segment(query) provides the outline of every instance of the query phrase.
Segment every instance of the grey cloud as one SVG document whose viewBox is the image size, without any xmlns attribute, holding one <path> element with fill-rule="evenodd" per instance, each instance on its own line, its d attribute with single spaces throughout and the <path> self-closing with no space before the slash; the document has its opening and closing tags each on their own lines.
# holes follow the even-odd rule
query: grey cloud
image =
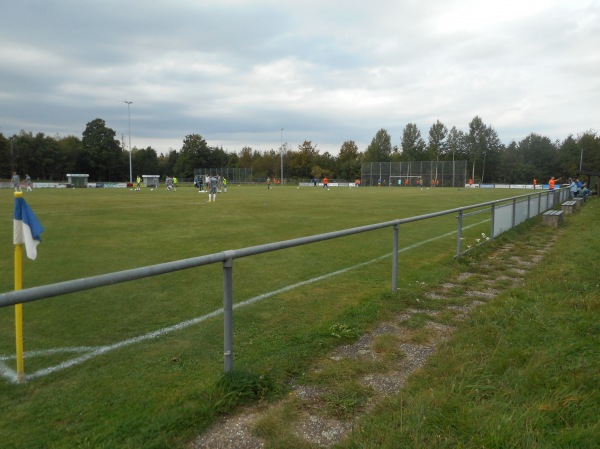
<svg viewBox="0 0 600 449">
<path fill-rule="evenodd" d="M 213 146 L 225 141 L 233 151 L 254 143 L 278 148 L 280 127 L 286 128 L 286 139 L 294 148 L 305 140 L 315 141 L 321 148 L 337 149 L 347 139 L 367 145 L 379 128 L 387 128 L 396 144 L 406 123 L 416 123 L 424 136 L 435 119 L 464 130 L 476 114 L 495 127 L 503 141 L 525 137 L 529 132 L 548 133 L 553 140 L 591 128 L 598 115 L 599 63 L 593 43 L 600 39 L 598 4 L 581 2 L 532 1 L 508 14 L 516 1 L 486 5 L 501 17 L 481 16 L 484 26 L 477 24 L 483 6 L 467 0 L 411 2 L 386 0 L 379 2 L 256 0 L 122 2 L 114 0 L 77 2 L 41 1 L 11 2 L 0 17 L 0 58 L 0 130 L 5 134 L 21 131 L 81 135 L 86 123 L 100 116 L 119 134 L 127 132 L 127 109 L 122 100 L 131 100 L 132 134 L 141 141 L 174 142 L 179 146 L 186 134 L 201 133 Z"/>
</svg>

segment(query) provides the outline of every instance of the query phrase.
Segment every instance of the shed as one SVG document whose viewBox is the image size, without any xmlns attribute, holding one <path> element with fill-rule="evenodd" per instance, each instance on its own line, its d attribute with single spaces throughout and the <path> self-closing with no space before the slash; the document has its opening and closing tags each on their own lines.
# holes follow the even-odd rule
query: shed
<svg viewBox="0 0 600 449">
<path fill-rule="evenodd" d="M 67 182 L 74 187 L 87 187 L 88 182 L 89 174 L 67 174 Z"/>
<path fill-rule="evenodd" d="M 583 175 L 587 177 L 586 183 L 588 188 L 597 195 L 600 194 L 600 171 L 586 170 L 581 170 L 577 172 L 577 176 Z"/>
<path fill-rule="evenodd" d="M 159 184 L 160 175 L 142 175 L 143 180 L 145 188 L 146 187 L 154 187 L 158 188 Z"/>
</svg>

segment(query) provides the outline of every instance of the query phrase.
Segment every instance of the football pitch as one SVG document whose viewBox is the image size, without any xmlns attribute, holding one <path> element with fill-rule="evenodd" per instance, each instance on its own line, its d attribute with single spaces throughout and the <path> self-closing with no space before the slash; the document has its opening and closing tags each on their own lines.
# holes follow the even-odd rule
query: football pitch
<svg viewBox="0 0 600 449">
<path fill-rule="evenodd" d="M 216 264 L 24 304 L 25 385 L 13 383 L 15 343 L 13 307 L 0 308 L 0 407 L 11 412 L 0 425 L 1 432 L 14 447 L 83 447 L 87 437 L 91 447 L 141 447 L 173 438 L 169 430 L 195 419 L 199 428 L 212 419 L 210 413 L 202 413 L 202 402 L 223 371 L 222 264 Z M 485 189 L 350 188 L 277 187 L 232 185 L 212 203 L 207 202 L 208 195 L 190 187 L 179 187 L 177 191 L 114 189 L 40 189 L 23 195 L 45 228 L 36 261 L 23 260 L 23 288 L 31 287 L 118 271 L 414 216 L 519 195 L 525 191 Z M 382 301 L 391 290 L 392 232 L 390 228 L 235 260 L 233 274 L 235 368 L 267 374 L 280 381 L 304 369 L 312 357 L 339 343 L 328 330 L 334 325 L 348 325 L 360 332 L 395 307 L 393 300 Z M 400 226 L 399 284 L 406 288 L 417 282 L 435 282 L 453 269 L 451 261 L 456 249 L 456 219 L 453 215 Z M 0 281 L 2 293 L 13 289 L 12 190 L 3 190 L 0 196 L 3 205 L 0 232 L 4 267 Z M 466 218 L 465 245 L 473 244 L 491 230 L 488 212 Z"/>
</svg>

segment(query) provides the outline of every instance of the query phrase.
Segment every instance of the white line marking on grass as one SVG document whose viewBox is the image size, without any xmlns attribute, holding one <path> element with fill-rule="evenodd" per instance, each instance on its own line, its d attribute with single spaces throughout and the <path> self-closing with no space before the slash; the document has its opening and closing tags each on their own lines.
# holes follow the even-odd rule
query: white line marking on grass
<svg viewBox="0 0 600 449">
<path fill-rule="evenodd" d="M 68 360 L 56 365 L 42 369 L 25 376 L 26 380 L 32 380 L 82 363 L 99 355 L 137 343 L 159 337 L 192 326 L 224 313 L 222 308 L 206 314 L 177 324 L 106 346 L 90 347 L 69 347 L 30 351 L 25 353 L 24 357 L 29 358 L 66 353 L 83 353 L 81 356 Z M 362 263 L 290 285 L 273 291 L 262 294 L 233 305 L 234 310 L 254 303 L 278 294 L 282 293 L 338 275 L 382 260 L 392 255 L 391 252 Z M 18 383 L 16 371 L 7 367 L 3 362 L 16 359 L 14 355 L 6 356 L 0 354 L 0 375 L 13 383 Z M 456 234 L 457 230 L 404 247 L 397 252 L 401 253 L 410 250 L 431 242 Z M 467 229 L 491 220 L 487 219 L 477 223 L 462 228 Z"/>
<path fill-rule="evenodd" d="M 55 354 L 68 353 L 80 353 L 89 352 L 95 349 L 95 347 L 66 347 L 62 348 L 55 348 L 43 350 L 35 350 L 24 353 L 24 358 L 32 358 L 40 356 L 46 356 Z M 16 359 L 16 355 L 9 355 L 7 356 L 0 356 L 0 362 Z"/>
<path fill-rule="evenodd" d="M 0 375 L 6 379 L 11 383 L 18 383 L 18 379 L 17 375 L 15 371 L 7 367 L 4 363 L 0 362 Z"/>
</svg>

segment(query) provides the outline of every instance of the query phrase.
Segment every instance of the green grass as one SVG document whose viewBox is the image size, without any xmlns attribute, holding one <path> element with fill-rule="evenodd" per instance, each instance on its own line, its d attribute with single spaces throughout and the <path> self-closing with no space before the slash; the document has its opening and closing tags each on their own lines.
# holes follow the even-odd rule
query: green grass
<svg viewBox="0 0 600 449">
<path fill-rule="evenodd" d="M 0 378 L 0 408 L 6 411 L 0 424 L 3 448 L 45 448 L 82 447 L 105 448 L 182 448 L 220 414 L 250 399 L 282 395 L 284 381 L 304 371 L 311 362 L 356 333 L 360 334 L 390 313 L 415 304 L 409 296 L 391 295 L 391 257 L 276 295 L 235 311 L 235 367 L 241 374 L 243 391 L 233 391 L 223 384 L 222 316 L 107 353 L 17 386 Z M 180 188 L 177 192 L 111 189 L 40 190 L 24 195 L 46 229 L 35 261 L 24 260 L 24 288 L 223 251 L 385 221 L 506 197 L 515 191 L 448 189 L 321 189 L 288 187 L 275 189 L 233 186 L 212 205 L 192 188 Z M 110 345 L 206 314 L 222 307 L 222 268 L 215 265 L 24 304 L 25 352 L 57 348 Z M 390 254 L 393 233 L 388 229 L 234 261 L 234 303 Z M 400 254 L 400 292 L 425 291 L 458 268 L 452 260 L 456 245 L 455 234 Z M 4 212 L 0 218 L 0 247 L 5 255 L 0 291 L 12 290 L 12 191 L 0 192 Z M 457 230 L 454 216 L 400 227 L 401 247 Z M 14 354 L 14 320 L 12 307 L 0 309 L 0 355 Z M 74 357 L 70 353 L 25 358 L 27 375 Z M 368 392 L 348 390 L 353 394 L 331 397 L 332 411 L 360 406 Z M 465 241 L 474 241 L 482 232 L 489 233 L 489 222 L 465 231 Z M 465 220 L 465 226 L 482 220 L 483 214 Z M 3 362 L 14 370 L 14 359 Z"/>
<path fill-rule="evenodd" d="M 569 217 L 558 241 L 549 254 L 528 275 L 524 286 L 511 290 L 473 312 L 470 320 L 457 331 L 452 340 L 444 344 L 429 361 L 426 369 L 414 376 L 399 395 L 386 401 L 362 421 L 352 440 L 335 447 L 344 448 L 594 448 L 600 447 L 600 299 L 597 223 L 600 219 L 600 203 L 596 200 L 589 202 L 581 212 Z M 556 230 L 539 227 L 508 238 L 518 238 L 519 255 L 532 255 L 531 240 L 547 240 Z M 462 263 L 475 264 L 485 255 L 485 251 L 464 259 Z"/>
</svg>

